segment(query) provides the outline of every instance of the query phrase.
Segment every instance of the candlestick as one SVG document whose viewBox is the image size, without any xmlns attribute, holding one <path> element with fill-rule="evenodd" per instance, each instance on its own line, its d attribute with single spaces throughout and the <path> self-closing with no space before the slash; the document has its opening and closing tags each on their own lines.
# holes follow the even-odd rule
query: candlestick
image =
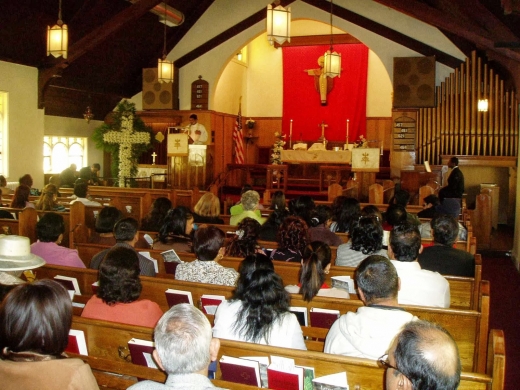
<svg viewBox="0 0 520 390">
<path fill-rule="evenodd" d="M 381 157 L 383 155 L 384 145 L 383 147 L 384 140 L 381 140 L 381 152 L 380 150 Z"/>
<path fill-rule="evenodd" d="M 348 145 L 349 141 L 349 119 L 347 119 L 346 122 L 346 142 Z"/>
<path fill-rule="evenodd" d="M 290 123 L 290 144 L 289 148 L 292 149 L 292 142 L 293 126 L 293 121 L 291 118 Z"/>
</svg>

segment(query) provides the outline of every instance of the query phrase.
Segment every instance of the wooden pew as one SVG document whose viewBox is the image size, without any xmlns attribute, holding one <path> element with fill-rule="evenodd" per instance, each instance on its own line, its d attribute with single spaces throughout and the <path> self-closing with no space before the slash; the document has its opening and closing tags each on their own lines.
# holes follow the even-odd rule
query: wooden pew
<svg viewBox="0 0 520 390">
<path fill-rule="evenodd" d="M 96 371 L 111 370 L 116 373 L 131 375 L 162 382 L 166 377 L 160 371 L 136 366 L 124 359 L 128 352 L 127 343 L 132 338 L 153 341 L 153 329 L 82 318 L 74 316 L 73 320 L 72 329 L 81 330 L 85 333 L 89 357 L 76 356 L 91 364 Z M 315 376 L 319 377 L 334 373 L 346 371 L 349 385 L 353 389 L 357 384 L 363 389 L 380 389 L 384 387 L 384 369 L 378 367 L 377 363 L 373 360 L 326 354 L 309 350 L 303 354 L 297 350 L 226 340 L 222 339 L 218 359 L 224 355 L 236 357 L 251 356 L 280 356 L 294 359 L 296 364 L 315 368 Z M 488 374 L 478 374 L 470 372 L 462 372 L 460 389 L 471 389 L 502 390 L 504 385 L 503 376 L 498 375 L 504 370 L 505 360 L 504 350 L 499 347 L 504 343 L 503 332 L 493 330 L 490 334 L 490 345 L 497 348 L 490 348 L 489 357 Z M 215 381 L 215 384 L 234 389 L 247 389 L 255 387 L 245 387 L 241 385 Z M 220 371 L 217 369 L 217 378 L 220 378 Z"/>
<path fill-rule="evenodd" d="M 489 317 L 489 282 L 483 281 L 481 285 L 478 310 L 445 309 L 413 306 L 403 306 L 406 310 L 420 318 L 440 323 L 450 332 L 458 344 L 464 369 L 479 372 L 484 372 L 486 363 L 486 354 Z M 227 298 L 231 298 L 234 287 L 198 283 L 151 277 L 141 277 L 143 288 L 140 298 L 156 301 L 164 312 L 169 308 L 164 292 L 169 288 L 179 290 L 190 291 L 195 304 L 200 306 L 200 297 L 205 294 L 223 295 Z M 36 270 L 37 279 L 52 278 L 57 275 L 76 277 L 83 295 L 74 297 L 75 302 L 86 303 L 92 294 L 92 285 L 97 279 L 97 271 L 66 267 L 47 265 Z M 300 294 L 291 294 L 291 305 L 305 307 L 309 310 L 314 307 L 340 310 L 341 314 L 351 311 L 355 311 L 362 305 L 362 301 L 325 297 L 316 297 L 310 303 L 303 300 Z M 305 336 L 325 338 L 327 330 L 310 326 L 302 328 Z M 322 350 L 323 346 L 322 342 L 308 341 L 308 348 Z"/>
<path fill-rule="evenodd" d="M 477 296 L 482 275 L 482 261 L 481 257 L 478 253 L 475 257 L 475 278 L 471 278 L 451 276 L 445 276 L 450 284 L 451 299 L 451 303 L 450 307 L 462 309 L 476 309 L 478 302 Z M 275 262 L 275 270 L 282 278 L 285 285 L 296 285 L 299 281 L 298 275 L 300 267 L 299 263 Z M 92 256 L 109 247 L 96 244 L 77 244 L 76 246 L 80 257 L 88 269 Z M 332 285 L 332 277 L 347 275 L 355 280 L 355 267 L 350 267 L 332 266 L 326 277 L 325 283 Z M 218 262 L 223 266 L 233 268 L 237 271 L 242 258 L 225 257 Z M 145 250 L 149 251 L 151 256 L 158 261 L 158 273 L 165 275 L 166 271 L 163 260 L 159 250 Z M 195 258 L 195 254 L 179 252 L 178 254 L 183 261 L 193 261 Z"/>
</svg>

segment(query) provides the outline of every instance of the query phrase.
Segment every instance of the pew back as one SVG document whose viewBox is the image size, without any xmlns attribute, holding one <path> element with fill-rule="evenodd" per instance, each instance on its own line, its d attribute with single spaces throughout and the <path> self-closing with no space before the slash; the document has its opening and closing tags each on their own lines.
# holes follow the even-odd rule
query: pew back
<svg viewBox="0 0 520 390">
<path fill-rule="evenodd" d="M 320 352 L 308 351 L 304 354 L 297 350 L 225 340 L 221 340 L 221 344 L 218 359 L 225 355 L 236 357 L 251 356 L 279 356 L 294 359 L 296 364 L 315 368 L 315 377 L 346 371 L 349 385 L 353 389 L 357 384 L 363 389 L 380 389 L 384 387 L 384 371 L 372 360 L 325 354 Z M 84 331 L 87 342 L 89 357 L 83 359 L 93 364 L 97 369 L 103 369 L 102 364 L 96 364 L 95 358 L 113 361 L 109 368 L 117 372 L 117 370 L 128 372 L 126 367 L 134 369 L 134 375 L 162 382 L 166 376 L 158 371 L 152 372 L 144 367 L 138 368 L 124 359 L 128 352 L 127 343 L 132 338 L 136 338 L 151 341 L 153 336 L 153 329 L 88 319 L 74 316 L 72 328 Z M 503 380 L 487 375 L 464 372 L 461 377 L 461 384 L 458 389 L 498 390 L 503 388 Z M 490 350 L 490 373 L 500 371 L 503 360 L 495 359 L 494 350 Z M 227 383 L 225 387 L 236 389 L 246 389 L 252 387 L 244 387 L 240 385 Z M 494 339 L 494 345 L 500 344 L 500 332 L 492 332 Z M 220 371 L 217 371 L 217 378 L 220 378 Z"/>
<path fill-rule="evenodd" d="M 403 306 L 408 311 L 421 318 L 440 323 L 450 332 L 458 344 L 463 368 L 470 371 L 485 372 L 487 340 L 489 318 L 489 282 L 483 281 L 481 290 L 479 311 L 432 308 L 413 306 Z M 227 298 L 231 298 L 234 287 L 198 283 L 151 277 L 141 277 L 142 288 L 141 299 L 147 299 L 157 302 L 164 312 L 169 308 L 164 292 L 169 288 L 191 292 L 194 304 L 199 305 L 201 296 L 205 294 L 223 295 Z M 92 294 L 92 285 L 97 279 L 97 271 L 66 267 L 47 265 L 36 270 L 36 275 L 39 279 L 52 278 L 56 275 L 74 276 L 78 281 L 83 296 L 75 296 L 75 301 L 85 303 Z M 362 305 L 361 301 L 326 297 L 316 297 L 310 302 L 305 302 L 299 294 L 291 294 L 291 306 L 306 307 L 309 312 L 312 307 L 339 310 L 341 314 L 351 311 L 355 311 Z M 320 338 L 325 336 L 326 330 L 304 329 L 304 334 Z M 314 350 L 317 344 L 311 343 Z M 318 348 L 322 348 L 321 343 Z"/>
</svg>

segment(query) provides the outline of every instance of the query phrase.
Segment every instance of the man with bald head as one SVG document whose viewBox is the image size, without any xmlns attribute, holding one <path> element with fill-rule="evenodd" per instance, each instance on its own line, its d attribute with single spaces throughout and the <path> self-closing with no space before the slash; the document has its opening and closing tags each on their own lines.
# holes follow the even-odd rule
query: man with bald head
<svg viewBox="0 0 520 390">
<path fill-rule="evenodd" d="M 388 357 L 385 361 L 384 356 L 378 362 L 386 368 L 386 390 L 453 390 L 457 389 L 460 381 L 461 365 L 457 345 L 449 333 L 439 325 L 424 321 L 414 321 L 408 323 L 395 339 L 388 353 Z"/>
</svg>

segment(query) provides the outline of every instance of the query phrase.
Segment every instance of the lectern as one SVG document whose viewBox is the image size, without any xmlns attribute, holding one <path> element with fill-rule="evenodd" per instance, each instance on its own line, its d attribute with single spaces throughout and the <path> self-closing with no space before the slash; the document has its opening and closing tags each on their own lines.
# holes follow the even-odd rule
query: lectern
<svg viewBox="0 0 520 390">
<path fill-rule="evenodd" d="M 352 172 L 356 172 L 356 180 L 359 184 L 359 201 L 366 201 L 369 196 L 369 186 L 375 183 L 376 174 L 379 170 L 380 150 L 379 148 L 354 148 L 352 151 Z"/>
<path fill-rule="evenodd" d="M 202 188 L 207 186 L 207 178 L 212 176 L 207 172 L 208 146 L 204 145 L 189 145 L 188 139 L 188 135 L 183 133 L 170 133 L 168 136 L 167 150 L 168 154 L 168 172 L 171 182 L 172 187 L 190 189 L 194 187 Z"/>
</svg>

